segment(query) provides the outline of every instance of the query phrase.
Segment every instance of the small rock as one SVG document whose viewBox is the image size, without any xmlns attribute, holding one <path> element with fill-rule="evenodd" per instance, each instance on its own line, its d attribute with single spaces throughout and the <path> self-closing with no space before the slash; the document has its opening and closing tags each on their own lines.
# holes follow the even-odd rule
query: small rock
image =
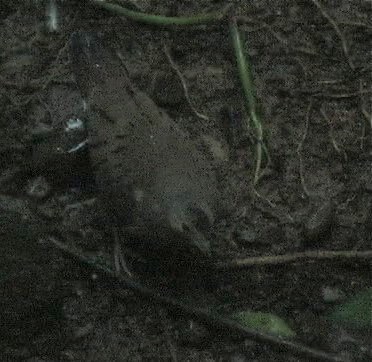
<svg viewBox="0 0 372 362">
<path fill-rule="evenodd" d="M 51 189 L 50 185 L 46 179 L 45 177 L 41 176 L 29 180 L 27 184 L 26 189 L 26 194 L 30 197 L 36 200 L 41 200 L 46 198 L 50 193 Z"/>
</svg>

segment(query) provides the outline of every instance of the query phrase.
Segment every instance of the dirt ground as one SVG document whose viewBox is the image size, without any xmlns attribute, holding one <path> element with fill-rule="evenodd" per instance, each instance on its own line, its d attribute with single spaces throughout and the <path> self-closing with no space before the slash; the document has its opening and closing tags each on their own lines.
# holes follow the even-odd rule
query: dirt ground
<svg viewBox="0 0 372 362">
<path fill-rule="evenodd" d="M 111 236 L 104 227 L 104 217 L 98 203 L 91 171 L 87 165 L 87 149 L 69 156 L 59 150 L 78 141 L 66 138 L 62 131 L 67 120 L 78 117 L 82 110 L 82 102 L 70 68 L 68 45 L 71 34 L 78 30 L 101 32 L 110 40 L 108 46 L 119 51 L 134 83 L 143 90 L 198 142 L 215 163 L 221 190 L 221 204 L 212 237 L 213 263 L 220 265 L 250 257 L 286 255 L 310 251 L 369 251 L 371 244 L 372 222 L 372 81 L 371 73 L 372 3 L 367 0 L 279 1 L 169 0 L 139 0 L 123 2 L 146 13 L 177 16 L 203 13 L 230 5 L 229 14 L 246 17 L 238 26 L 252 66 L 270 163 L 253 191 L 252 184 L 255 161 L 255 136 L 247 116 L 227 19 L 212 25 L 163 27 L 138 23 L 105 11 L 86 2 L 58 1 L 57 29 L 51 32 L 47 1 L 19 1 L 0 4 L 0 229 L 0 361 L 126 361 L 155 360 L 192 361 L 306 361 L 310 358 L 281 351 L 268 344 L 234 338 L 224 333 L 218 333 L 181 313 L 177 314 L 129 290 L 122 291 L 119 298 L 113 284 L 87 267 L 69 259 L 47 241 L 50 236 L 63 240 L 93 258 L 110 263 Z M 353 331 L 333 325 L 325 318 L 333 306 L 371 285 L 370 263 L 364 257 L 301 260 L 293 262 L 213 269 L 212 275 L 199 276 L 186 287 L 168 287 L 162 291 L 225 315 L 246 309 L 272 313 L 282 318 L 297 333 L 296 342 L 352 360 L 365 361 L 372 359 L 368 333 Z M 164 44 L 183 77 L 189 94 L 188 102 L 178 75 L 164 53 Z M 154 275 L 152 283 L 159 283 L 161 276 Z"/>
</svg>

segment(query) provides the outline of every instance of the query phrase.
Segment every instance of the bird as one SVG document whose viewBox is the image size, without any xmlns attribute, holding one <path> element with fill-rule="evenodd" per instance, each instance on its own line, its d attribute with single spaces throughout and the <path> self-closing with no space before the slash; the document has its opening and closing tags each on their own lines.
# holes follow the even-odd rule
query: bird
<svg viewBox="0 0 372 362">
<path fill-rule="evenodd" d="M 174 265 L 187 254 L 189 258 L 186 264 L 194 260 L 196 256 L 209 257 L 211 253 L 209 234 L 214 223 L 219 194 L 217 178 L 211 161 L 206 154 L 182 127 L 178 124 L 145 93 L 137 87 L 131 79 L 125 66 L 115 51 L 108 46 L 103 35 L 87 31 L 76 31 L 71 35 L 70 44 L 71 68 L 87 109 L 87 129 L 89 140 L 89 155 L 99 196 L 110 227 L 114 230 L 120 230 L 125 237 L 125 243 L 146 254 L 156 255 L 159 260 L 167 259 Z M 130 273 L 122 257 L 118 257 L 121 244 L 120 237 L 116 236 L 115 248 L 117 268 L 121 264 L 123 269 Z"/>
</svg>

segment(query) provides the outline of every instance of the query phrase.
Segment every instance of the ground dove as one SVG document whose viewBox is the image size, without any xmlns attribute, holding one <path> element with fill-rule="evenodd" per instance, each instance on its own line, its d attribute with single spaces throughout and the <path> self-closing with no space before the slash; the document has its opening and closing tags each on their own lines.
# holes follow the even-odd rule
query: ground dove
<svg viewBox="0 0 372 362">
<path fill-rule="evenodd" d="M 135 235 L 136 243 L 144 245 L 145 249 L 156 249 L 159 253 L 168 248 L 169 253 L 191 251 L 206 255 L 210 253 L 210 244 L 206 235 L 214 220 L 215 202 L 218 198 L 216 179 L 209 159 L 178 125 L 144 93 L 133 84 L 124 65 L 118 56 L 105 45 L 100 35 L 83 32 L 77 32 L 72 35 L 70 48 L 72 67 L 78 86 L 86 102 L 89 118 L 87 122 L 90 156 L 97 186 L 107 214 L 113 224 L 125 230 L 126 239 L 131 239 L 130 235 Z"/>
</svg>

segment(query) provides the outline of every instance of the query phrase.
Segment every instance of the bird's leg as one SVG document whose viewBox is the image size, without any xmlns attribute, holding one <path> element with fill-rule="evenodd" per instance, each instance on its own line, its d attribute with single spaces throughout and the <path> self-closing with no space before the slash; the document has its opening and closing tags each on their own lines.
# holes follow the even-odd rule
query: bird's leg
<svg viewBox="0 0 372 362">
<path fill-rule="evenodd" d="M 122 252 L 120 242 L 119 231 L 118 227 L 114 227 L 113 229 L 114 239 L 114 263 L 116 276 L 120 274 L 122 269 L 129 277 L 133 276 L 128 267 L 124 256 Z"/>
</svg>

